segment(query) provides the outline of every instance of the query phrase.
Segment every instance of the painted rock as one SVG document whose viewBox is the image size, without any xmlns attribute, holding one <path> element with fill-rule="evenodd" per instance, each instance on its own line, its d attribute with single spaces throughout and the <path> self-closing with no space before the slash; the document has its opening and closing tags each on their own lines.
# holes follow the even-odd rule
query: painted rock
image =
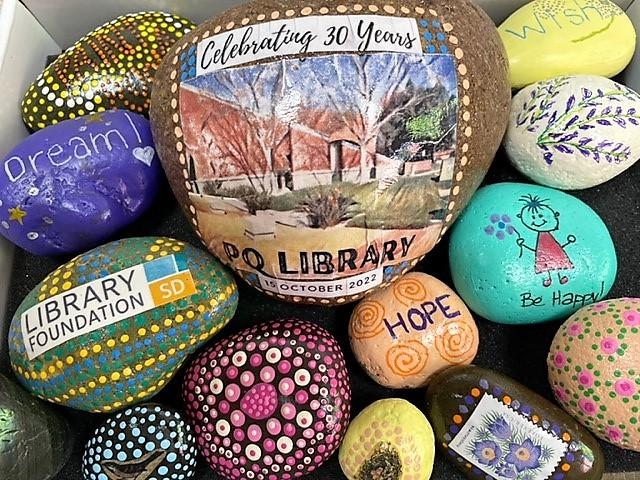
<svg viewBox="0 0 640 480">
<path fill-rule="evenodd" d="M 178 240 L 156 237 L 122 239 L 105 245 L 77 257 L 50 274 L 32 290 L 15 312 L 9 330 L 9 351 L 11 363 L 21 383 L 37 397 L 73 408 L 95 412 L 109 412 L 146 399 L 161 390 L 177 371 L 186 357 L 222 328 L 234 314 L 238 299 L 237 288 L 231 275 L 211 256 Z"/>
<path fill-rule="evenodd" d="M 210 250 L 253 287 L 285 301 L 330 305 L 354 301 L 398 278 L 434 247 L 476 189 L 493 158 L 507 124 L 510 93 L 504 50 L 491 19 L 468 0 L 455 0 L 427 5 L 421 0 L 409 0 L 402 5 L 375 0 L 366 7 L 352 0 L 253 0 L 207 21 L 175 45 L 158 71 L 151 107 L 152 126 L 163 165 L 180 205 Z"/>
<path fill-rule="evenodd" d="M 71 453 L 73 438 L 68 423 L 48 406 L 34 398 L 8 378 L 0 373 L 0 468 L 3 478 L 14 480 L 47 480 L 53 478 L 66 463 Z"/>
<path fill-rule="evenodd" d="M 197 458 L 197 451 L 193 434 L 190 427 L 178 411 L 155 404 L 142 404 L 118 413 L 98 427 L 85 447 L 82 463 L 83 480 L 146 480 L 159 479 L 168 480 L 189 479 L 194 476 Z"/>
<path fill-rule="evenodd" d="M 520 91 L 513 99 L 508 131 L 504 141 L 506 151 L 513 165 L 521 172 L 538 183 L 562 189 L 579 189 L 592 187 L 609 180 L 632 166 L 640 156 L 640 139 L 637 134 L 640 128 L 640 95 L 625 86 L 603 77 L 591 76 L 574 76 L 570 77 L 559 77 L 532 85 Z"/>
<path fill-rule="evenodd" d="M 633 24 L 623 10 L 610 0 L 534 0 L 518 10 L 500 25 L 499 32 L 506 48 L 510 66 L 512 87 L 519 88 L 535 82 L 562 75 L 582 74 L 612 77 L 621 72 L 631 60 L 636 46 L 636 34 Z"/>
<path fill-rule="evenodd" d="M 211 467 L 222 477 L 232 480 L 251 478 L 288 480 L 314 471 L 328 459 L 340 445 L 350 417 L 350 382 L 343 355 L 338 343 L 328 332 L 312 323 L 298 320 L 281 320 L 246 329 L 211 346 L 194 359 L 185 375 L 183 395 L 187 414 L 194 428 L 199 449 Z"/>
<path fill-rule="evenodd" d="M 427 415 L 434 429 L 436 442 L 443 453 L 472 480 L 529 478 L 563 480 L 601 480 L 604 469 L 604 458 L 597 441 L 585 428 L 559 408 L 519 383 L 499 373 L 473 366 L 457 366 L 436 376 L 429 386 L 427 394 Z"/>
<path fill-rule="evenodd" d="M 617 271 L 617 259 L 613 242 L 605 225 L 597 214 L 588 206 L 573 196 L 549 188 L 517 183 L 501 183 L 488 186 L 479 190 L 461 217 L 452 233 L 449 252 L 452 277 L 457 291 L 471 309 L 483 317 L 499 323 L 520 324 L 535 323 L 565 318 L 582 307 L 602 299 L 612 287 Z"/>
<path fill-rule="evenodd" d="M 61 55 L 43 71 L 25 93 L 22 104 L 23 120 L 30 129 L 35 131 L 65 120 L 112 109 L 124 109 L 143 114 L 148 112 L 152 85 L 156 71 L 161 61 L 175 41 L 190 31 L 194 26 L 189 20 L 163 12 L 140 12 L 119 17 L 89 33 Z"/>
<path fill-rule="evenodd" d="M 29 252 L 39 255 L 56 255 L 74 253 L 94 247 L 137 219 L 152 204 L 162 182 L 162 169 L 157 159 L 148 121 L 143 116 L 123 111 L 114 111 L 67 121 L 40 131 L 30 136 L 5 157 L 0 175 L 0 232 L 11 241 Z"/>
<path fill-rule="evenodd" d="M 477 352 L 479 340 L 478 330 L 471 314 L 458 295 L 440 280 L 421 272 L 410 272 L 389 287 L 369 295 L 357 305 L 352 314 L 349 326 L 349 334 L 352 351 L 360 364 L 372 379 L 384 386 L 391 388 L 416 388 L 425 386 L 433 374 L 451 365 L 471 363 Z"/>
<path fill-rule="evenodd" d="M 403 399 L 391 398 L 377 401 L 364 409 L 350 424 L 339 452 L 339 461 L 343 472 L 348 480 L 421 480 L 430 478 L 433 467 L 435 451 L 433 430 L 423 413 L 409 402 Z"/>
<path fill-rule="evenodd" d="M 550 349 L 548 360 L 549 378 L 557 400 L 566 410 L 600 438 L 623 448 L 640 451 L 640 427 L 638 423 L 638 412 L 640 408 L 640 372 L 638 368 L 640 361 L 640 298 L 622 298 L 602 301 L 579 310 L 563 324 L 556 334 Z"/>
</svg>

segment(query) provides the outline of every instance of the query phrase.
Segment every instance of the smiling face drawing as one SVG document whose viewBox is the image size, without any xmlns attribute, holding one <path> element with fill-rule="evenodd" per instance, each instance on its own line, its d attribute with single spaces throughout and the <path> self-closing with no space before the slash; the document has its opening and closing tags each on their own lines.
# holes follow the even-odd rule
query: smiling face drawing
<svg viewBox="0 0 640 480">
<path fill-rule="evenodd" d="M 538 232 L 551 232 L 557 230 L 559 226 L 559 212 L 555 211 L 542 200 L 536 197 L 529 200 L 517 216 L 528 229 Z"/>
</svg>

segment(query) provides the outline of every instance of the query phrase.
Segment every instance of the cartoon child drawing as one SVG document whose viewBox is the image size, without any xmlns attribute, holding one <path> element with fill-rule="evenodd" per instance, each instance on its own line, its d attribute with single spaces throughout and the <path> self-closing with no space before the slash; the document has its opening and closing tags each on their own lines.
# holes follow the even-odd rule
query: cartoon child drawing
<svg viewBox="0 0 640 480">
<path fill-rule="evenodd" d="M 561 245 L 551 233 L 559 229 L 559 213 L 549 206 L 546 199 L 542 199 L 538 196 L 526 195 L 518 199 L 525 204 L 521 211 L 517 216 L 527 228 L 537 233 L 537 238 L 535 248 L 530 247 L 525 243 L 525 239 L 519 236 L 516 242 L 521 248 L 525 248 L 535 253 L 535 270 L 537 274 L 545 273 L 549 276 L 543 280 L 543 287 L 549 287 L 552 283 L 552 272 L 556 271 L 560 284 L 565 285 L 570 279 L 565 275 L 561 271 L 572 270 L 574 266 L 564 249 L 570 244 L 574 243 L 577 237 L 568 234 L 566 243 Z"/>
</svg>

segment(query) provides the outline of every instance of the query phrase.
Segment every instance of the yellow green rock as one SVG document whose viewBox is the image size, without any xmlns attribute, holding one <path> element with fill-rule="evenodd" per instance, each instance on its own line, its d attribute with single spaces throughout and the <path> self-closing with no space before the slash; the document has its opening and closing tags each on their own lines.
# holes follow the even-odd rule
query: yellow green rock
<svg viewBox="0 0 640 480">
<path fill-rule="evenodd" d="M 406 400 L 394 398 L 377 401 L 364 409 L 350 424 L 340 449 L 339 460 L 344 475 L 350 480 L 428 480 L 432 472 L 435 452 L 434 435 L 431 425 L 421 411 Z"/>
<path fill-rule="evenodd" d="M 612 77 L 621 72 L 629 63 L 635 50 L 636 36 L 634 26 L 623 10 L 609 0 L 535 0 L 519 9 L 500 25 L 499 32 L 507 52 L 511 70 L 511 86 L 517 89 L 538 81 L 562 75 L 588 74 Z"/>
</svg>

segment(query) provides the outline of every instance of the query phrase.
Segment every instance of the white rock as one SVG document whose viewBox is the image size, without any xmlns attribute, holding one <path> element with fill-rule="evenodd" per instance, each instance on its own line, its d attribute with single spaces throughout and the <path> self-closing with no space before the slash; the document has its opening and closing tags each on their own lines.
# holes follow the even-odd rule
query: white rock
<svg viewBox="0 0 640 480">
<path fill-rule="evenodd" d="M 606 182 L 632 166 L 640 156 L 640 95 L 625 86 L 604 77 L 594 76 L 567 76 L 536 83 L 523 89 L 513 97 L 509 125 L 504 142 L 505 149 L 513 165 L 525 175 L 540 184 L 567 190 L 588 188 Z"/>
</svg>

